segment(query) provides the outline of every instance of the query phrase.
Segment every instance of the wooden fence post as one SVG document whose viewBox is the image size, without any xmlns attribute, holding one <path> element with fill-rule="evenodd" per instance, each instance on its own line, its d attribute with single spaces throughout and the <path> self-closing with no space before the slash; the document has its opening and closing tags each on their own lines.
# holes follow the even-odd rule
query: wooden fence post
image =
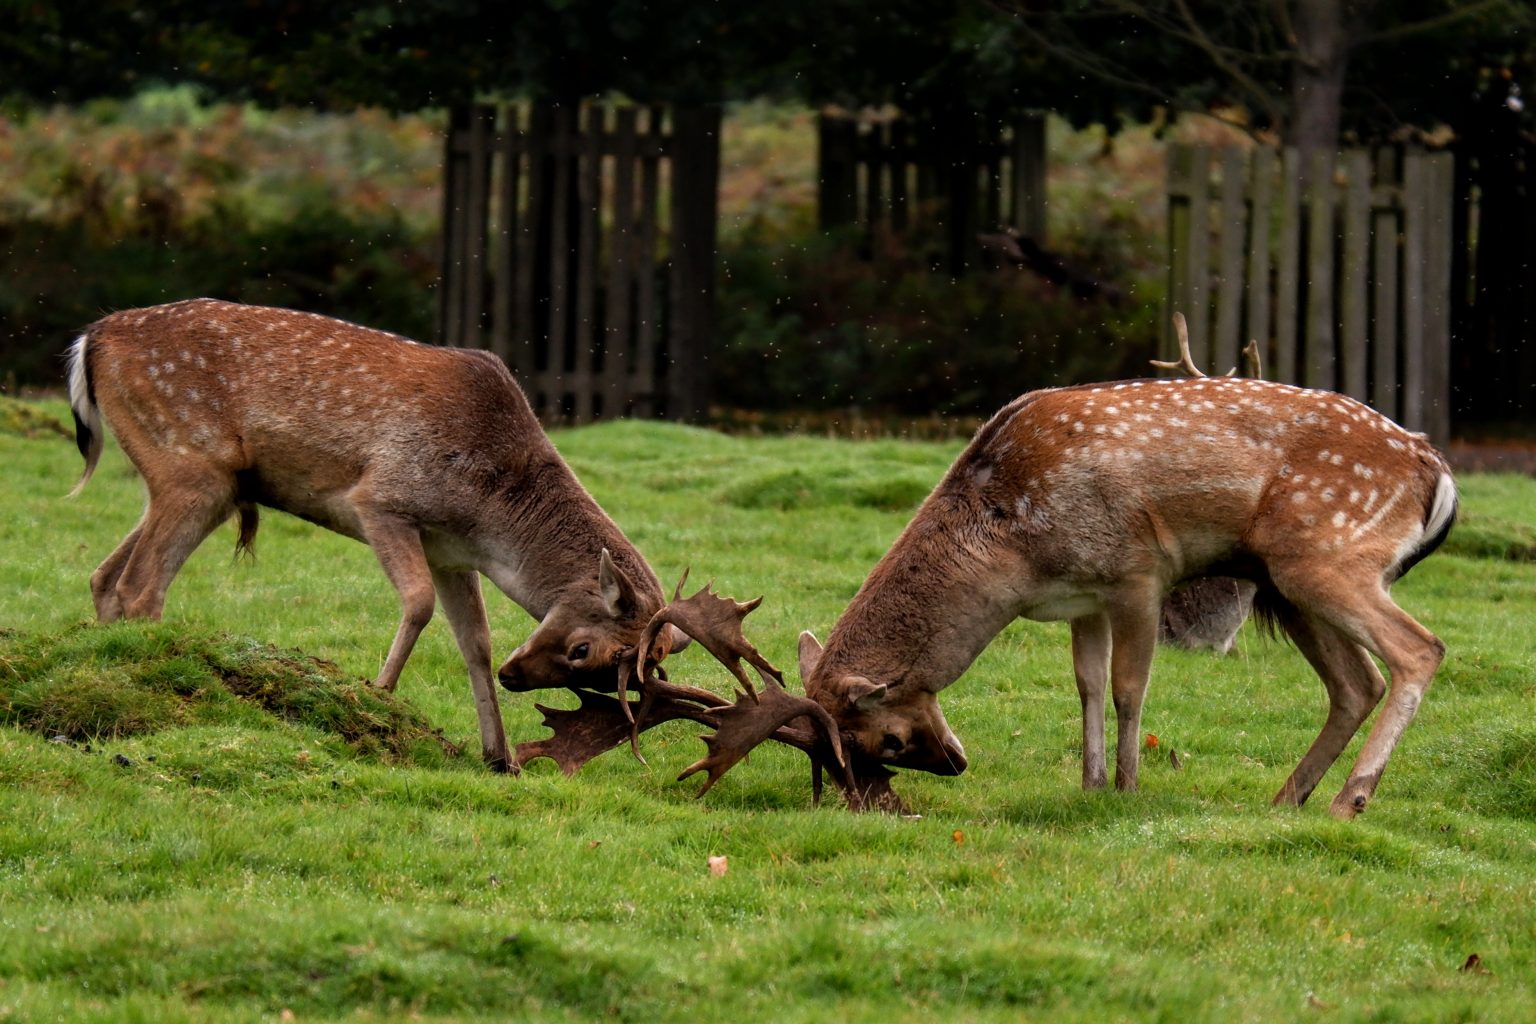
<svg viewBox="0 0 1536 1024">
<path fill-rule="evenodd" d="M 668 341 L 667 418 L 693 422 L 703 421 L 708 414 L 708 343 L 713 334 L 716 242 L 716 216 L 719 173 L 719 135 L 722 108 L 715 106 L 677 109 L 674 114 L 671 210 L 671 328 Z"/>
</svg>

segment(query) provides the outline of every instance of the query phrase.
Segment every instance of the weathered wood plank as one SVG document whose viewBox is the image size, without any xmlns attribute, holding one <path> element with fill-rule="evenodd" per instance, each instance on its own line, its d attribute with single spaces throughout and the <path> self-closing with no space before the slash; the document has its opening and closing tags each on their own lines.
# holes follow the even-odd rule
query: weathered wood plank
<svg viewBox="0 0 1536 1024">
<path fill-rule="evenodd" d="M 1342 363 L 1340 389 L 1345 393 L 1362 401 L 1367 400 L 1369 342 L 1367 326 L 1369 297 L 1371 162 L 1369 153 L 1360 149 L 1350 149 L 1343 156 L 1346 181 L 1342 219 L 1343 257 L 1340 272 L 1340 293 L 1341 327 L 1339 348 Z"/>
<path fill-rule="evenodd" d="M 648 148 L 642 154 L 639 217 L 635 352 L 632 362 L 631 393 L 634 397 L 633 414 L 647 418 L 656 416 L 666 395 L 658 355 L 659 329 L 657 303 L 660 283 L 656 270 L 661 188 L 659 154 Z M 648 111 L 647 134 L 653 141 L 664 135 L 660 108 L 652 107 Z"/>
<path fill-rule="evenodd" d="M 598 331 L 596 304 L 599 246 L 599 218 L 602 194 L 602 167 L 601 146 L 605 128 L 605 110 L 600 104 L 590 103 L 582 112 L 584 120 L 577 153 L 578 209 L 577 214 L 578 228 L 574 316 L 571 341 L 573 349 L 571 388 L 574 396 L 573 418 L 576 423 L 588 423 L 594 418 L 596 383 L 594 370 Z"/>
<path fill-rule="evenodd" d="M 1404 165 L 1403 297 L 1405 313 L 1403 325 L 1401 424 L 1412 430 L 1423 430 L 1425 426 L 1427 371 L 1425 330 L 1426 326 L 1422 312 L 1426 295 L 1427 226 L 1426 221 L 1428 178 L 1423 153 L 1410 152 L 1405 156 Z"/>
<path fill-rule="evenodd" d="M 1251 188 L 1248 268 L 1246 286 L 1248 301 L 1247 318 L 1247 337 L 1257 343 L 1264 367 L 1271 373 L 1274 367 L 1271 318 L 1272 299 L 1271 282 L 1271 226 L 1274 215 L 1273 203 L 1276 167 L 1275 151 L 1270 147 L 1262 146 L 1254 149 L 1250 157 Z"/>
<path fill-rule="evenodd" d="M 1451 331 L 1451 264 L 1453 201 L 1455 182 L 1455 158 L 1451 152 L 1426 154 L 1425 159 L 1428 166 L 1426 236 L 1425 316 L 1426 402 L 1424 429 L 1433 441 L 1444 444 L 1450 437 Z"/>
<path fill-rule="evenodd" d="M 1217 277 L 1217 313 L 1210 367 L 1204 367 L 1209 373 L 1223 373 L 1239 365 L 1239 355 L 1242 345 L 1239 335 L 1241 323 L 1246 233 L 1244 160 L 1242 151 L 1235 147 L 1225 147 L 1222 154 L 1222 180 L 1220 190 L 1220 244 Z"/>
<path fill-rule="evenodd" d="M 1307 292 L 1305 338 L 1306 366 L 1304 381 L 1307 387 L 1330 389 L 1337 387 L 1334 314 L 1336 189 L 1333 173 L 1333 153 L 1319 152 L 1314 155 L 1307 207 L 1307 229 L 1308 237 L 1306 275 Z"/>
<path fill-rule="evenodd" d="M 527 369 L 523 364 L 527 353 L 520 349 L 515 351 L 512 343 L 514 319 L 521 314 L 516 301 L 516 278 L 518 234 L 523 221 L 521 203 L 520 106 L 508 103 L 502 109 L 502 125 L 496 140 L 497 231 L 494 239 L 492 312 L 490 330 L 490 349 L 512 367 L 515 375 L 521 376 Z"/>
<path fill-rule="evenodd" d="M 609 261 L 605 301 L 606 305 L 602 379 L 604 418 L 623 416 L 628 409 L 630 362 L 632 351 L 632 313 L 636 276 L 645 265 L 637 259 L 635 240 L 635 188 L 637 164 L 637 110 L 630 105 L 616 110 L 614 133 L 613 215 L 608 238 Z"/>
<path fill-rule="evenodd" d="M 1189 207 L 1188 276 L 1187 286 L 1188 306 L 1183 311 L 1187 323 L 1191 355 L 1196 365 L 1203 369 L 1210 366 L 1209 307 L 1209 282 L 1211 269 L 1210 246 L 1210 175 L 1211 153 L 1209 146 L 1197 145 L 1190 148 L 1189 157 L 1188 184 L 1191 196 Z"/>
</svg>

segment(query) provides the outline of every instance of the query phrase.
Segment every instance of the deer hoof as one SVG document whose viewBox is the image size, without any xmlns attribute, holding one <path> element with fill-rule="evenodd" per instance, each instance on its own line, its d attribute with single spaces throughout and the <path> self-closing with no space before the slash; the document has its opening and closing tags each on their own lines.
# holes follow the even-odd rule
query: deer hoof
<svg viewBox="0 0 1536 1024">
<path fill-rule="evenodd" d="M 1369 798 L 1366 793 L 1357 793 L 1352 796 L 1345 792 L 1341 792 L 1334 800 L 1330 806 L 1330 812 L 1333 817 L 1342 821 L 1352 820 L 1366 808 Z"/>
</svg>

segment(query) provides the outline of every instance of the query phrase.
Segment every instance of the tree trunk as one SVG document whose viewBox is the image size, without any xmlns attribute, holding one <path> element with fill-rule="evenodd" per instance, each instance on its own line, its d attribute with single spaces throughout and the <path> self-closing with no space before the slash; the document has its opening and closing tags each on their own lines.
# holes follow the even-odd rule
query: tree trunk
<svg viewBox="0 0 1536 1024">
<path fill-rule="evenodd" d="M 1313 154 L 1319 151 L 1332 151 L 1338 147 L 1342 97 L 1349 58 L 1349 32 L 1345 23 L 1346 9 L 1362 6 L 1336 0 L 1296 0 L 1294 23 L 1297 55 L 1293 68 L 1292 88 L 1293 112 L 1290 141 L 1300 151 L 1303 185 L 1308 182 L 1313 168 Z"/>
</svg>

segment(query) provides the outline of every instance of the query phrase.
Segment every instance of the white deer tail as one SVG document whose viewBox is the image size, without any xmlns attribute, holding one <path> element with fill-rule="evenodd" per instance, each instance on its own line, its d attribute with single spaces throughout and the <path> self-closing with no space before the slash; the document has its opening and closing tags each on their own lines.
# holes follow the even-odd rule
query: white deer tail
<svg viewBox="0 0 1536 1024">
<path fill-rule="evenodd" d="M 87 359 L 88 333 L 78 337 L 71 347 L 68 356 L 68 392 L 75 425 L 77 446 L 85 462 L 84 472 L 78 482 L 68 495 L 72 498 L 79 494 L 91 478 L 103 448 L 104 436 L 99 410 L 96 404 Z"/>
</svg>

